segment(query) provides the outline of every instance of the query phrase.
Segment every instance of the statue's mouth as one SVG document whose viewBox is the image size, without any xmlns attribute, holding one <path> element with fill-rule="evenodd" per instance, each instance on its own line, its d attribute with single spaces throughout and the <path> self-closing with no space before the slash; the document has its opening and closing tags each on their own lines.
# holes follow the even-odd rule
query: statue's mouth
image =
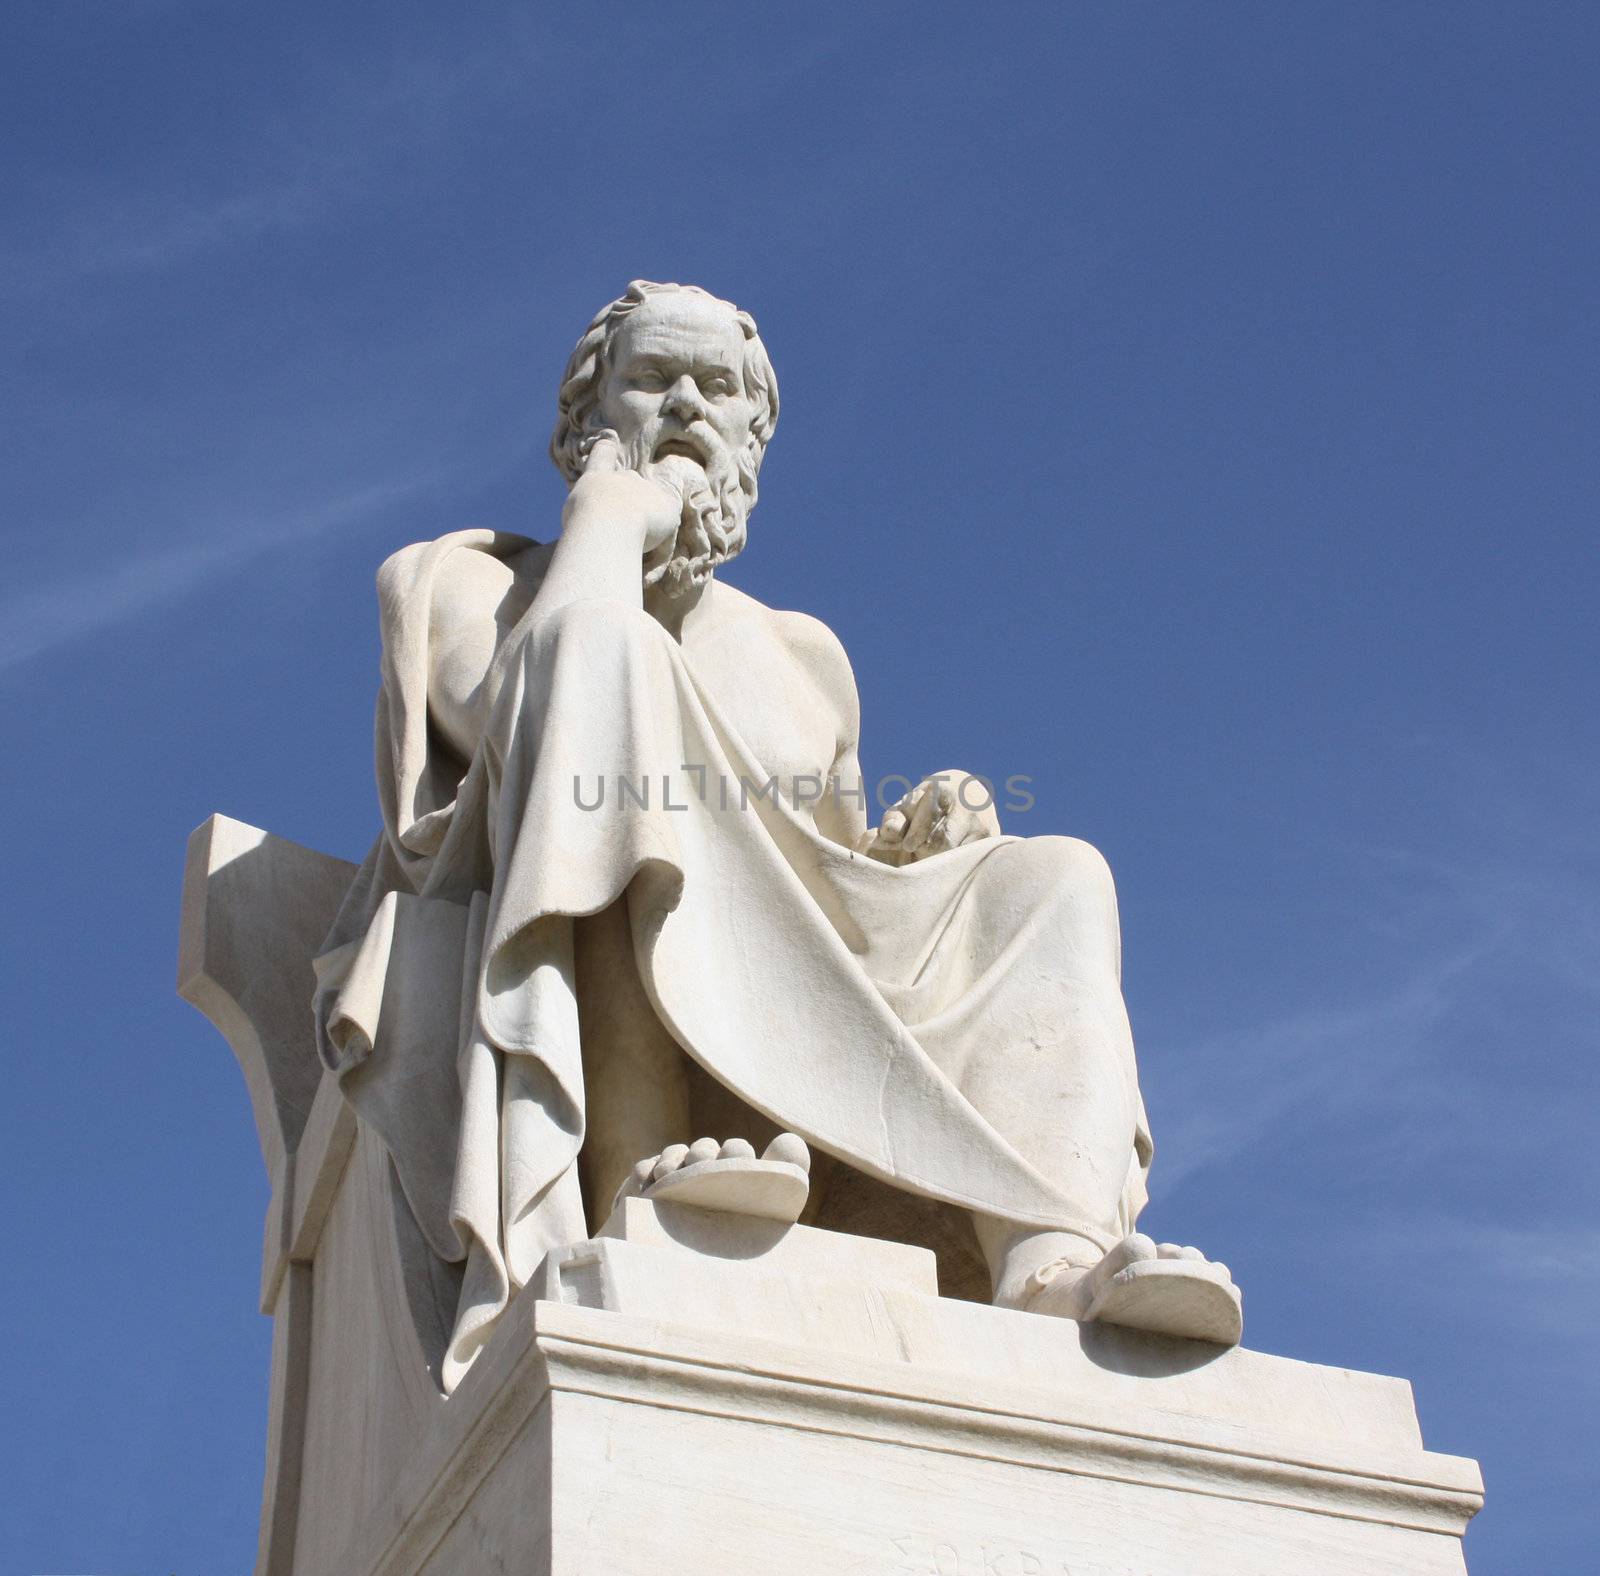
<svg viewBox="0 0 1600 1576">
<path fill-rule="evenodd" d="M 674 456 L 683 457 L 704 468 L 708 461 L 708 456 L 693 440 L 686 437 L 674 437 L 663 441 L 655 448 L 652 459 L 658 461 Z"/>
</svg>

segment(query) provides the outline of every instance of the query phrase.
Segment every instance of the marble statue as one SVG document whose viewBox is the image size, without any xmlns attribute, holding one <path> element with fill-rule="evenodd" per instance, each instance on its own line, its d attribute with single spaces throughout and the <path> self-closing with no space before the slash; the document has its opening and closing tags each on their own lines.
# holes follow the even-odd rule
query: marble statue
<svg viewBox="0 0 1600 1576">
<path fill-rule="evenodd" d="M 571 488 L 554 542 L 470 529 L 398 552 L 379 574 L 383 646 L 376 753 L 384 826 L 316 962 L 318 1043 L 346 1096 L 385 1147 L 444 1339 L 436 1376 L 452 1391 L 547 1253 L 588 1236 L 618 1199 L 665 1200 L 935 1246 L 946 1291 L 1026 1311 L 1230 1344 L 1240 1337 L 1240 1297 L 1223 1265 L 1136 1232 L 1151 1152 L 1121 988 L 1116 894 L 1104 859 L 1079 840 L 1005 835 L 981 780 L 947 771 L 919 783 L 872 826 L 857 753 L 859 705 L 849 662 L 836 637 L 812 616 L 768 608 L 715 575 L 745 544 L 763 454 L 778 420 L 778 384 L 751 316 L 697 288 L 637 281 L 592 320 L 562 377 L 551 455 Z"/>
<path fill-rule="evenodd" d="M 1224 1266 L 1137 1232 L 1152 1152 L 1121 989 L 1116 893 L 1102 857 L 1070 837 L 1006 835 L 982 779 L 936 772 L 897 798 L 862 783 L 856 686 L 839 641 L 811 616 L 765 608 L 715 572 L 743 547 L 779 393 L 753 319 L 701 290 L 637 282 L 593 319 L 562 377 L 552 454 L 570 489 L 555 540 L 465 530 L 398 552 L 379 572 L 382 654 L 376 750 L 384 829 L 361 867 L 218 813 L 189 838 L 179 932 L 178 989 L 221 1030 L 243 1070 L 269 1185 L 259 1295 L 274 1327 L 257 1576 L 458 1576 L 481 1572 L 883 1572 L 887 1576 L 1463 1576 L 1462 1533 L 1484 1498 L 1476 1463 L 1427 1451 L 1406 1382 L 1245 1349 L 1239 1294 Z"/>
</svg>

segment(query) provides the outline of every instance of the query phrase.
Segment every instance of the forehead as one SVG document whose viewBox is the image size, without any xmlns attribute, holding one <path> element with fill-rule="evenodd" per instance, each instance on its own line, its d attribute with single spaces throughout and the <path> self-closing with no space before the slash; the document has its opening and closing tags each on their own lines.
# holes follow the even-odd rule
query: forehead
<svg viewBox="0 0 1600 1576">
<path fill-rule="evenodd" d="M 744 337 L 730 307 L 707 298 L 677 292 L 651 297 L 623 320 L 614 345 L 614 361 L 619 366 L 638 359 L 651 358 L 693 365 L 719 365 L 730 369 L 737 368 L 742 357 Z"/>
</svg>

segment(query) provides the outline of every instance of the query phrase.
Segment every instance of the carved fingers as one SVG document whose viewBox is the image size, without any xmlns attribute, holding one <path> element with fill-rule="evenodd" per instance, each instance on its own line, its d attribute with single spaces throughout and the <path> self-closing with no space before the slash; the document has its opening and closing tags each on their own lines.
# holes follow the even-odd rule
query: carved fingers
<svg viewBox="0 0 1600 1576">
<path fill-rule="evenodd" d="M 604 429 L 597 435 L 584 456 L 583 476 L 595 476 L 613 473 L 626 469 L 621 443 L 617 434 L 610 429 Z"/>
<path fill-rule="evenodd" d="M 635 529 L 640 535 L 642 554 L 647 554 L 673 540 L 683 519 L 684 501 L 673 488 L 628 468 L 623 448 L 616 434 L 606 430 L 597 437 L 587 452 L 584 471 L 571 489 L 563 514 L 563 531 L 571 530 L 577 522 L 594 521 L 604 530 Z"/>
<path fill-rule="evenodd" d="M 992 794 L 982 780 L 961 771 L 936 773 L 924 779 L 885 814 L 869 853 L 889 863 L 909 863 L 998 834 L 1000 829 Z"/>
</svg>

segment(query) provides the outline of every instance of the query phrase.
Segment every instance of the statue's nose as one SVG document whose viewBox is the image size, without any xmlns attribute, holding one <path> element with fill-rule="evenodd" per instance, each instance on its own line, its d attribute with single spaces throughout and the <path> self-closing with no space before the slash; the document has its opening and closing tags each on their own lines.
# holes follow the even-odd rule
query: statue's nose
<svg viewBox="0 0 1600 1576">
<path fill-rule="evenodd" d="M 676 413 L 686 420 L 693 416 L 703 414 L 703 405 L 697 384 L 686 375 L 675 383 L 668 392 L 666 408 L 669 413 Z"/>
</svg>

